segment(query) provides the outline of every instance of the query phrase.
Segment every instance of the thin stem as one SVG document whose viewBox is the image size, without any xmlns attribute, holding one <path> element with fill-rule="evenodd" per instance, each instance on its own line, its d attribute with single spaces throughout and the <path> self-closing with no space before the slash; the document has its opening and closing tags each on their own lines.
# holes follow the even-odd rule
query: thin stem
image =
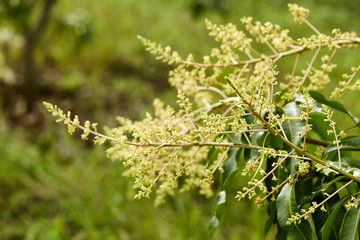
<svg viewBox="0 0 360 240">
<path fill-rule="evenodd" d="M 176 179 L 177 179 L 181 176 L 186 167 L 192 162 L 192 160 L 197 153 L 200 149 L 202 147 L 198 147 L 194 152 L 189 158 L 186 162 L 185 164 L 178 173 L 177 172 Z"/>
<path fill-rule="evenodd" d="M 133 142 L 130 142 L 126 141 L 125 144 L 130 145 L 144 147 L 181 147 L 198 146 L 202 147 L 203 146 L 210 146 L 229 147 L 243 148 L 257 150 L 262 150 L 263 148 L 262 147 L 245 144 L 234 143 L 224 142 L 188 142 L 168 143 L 153 143 L 145 144 Z"/>
<path fill-rule="evenodd" d="M 224 116 L 223 116 L 220 118 L 227 119 L 232 119 L 240 117 L 239 116 L 243 117 L 244 116 L 248 116 L 253 115 L 252 111 L 251 113 L 245 113 L 238 115 Z M 233 104 L 232 108 L 234 106 Z"/>
<path fill-rule="evenodd" d="M 311 138 L 307 138 L 306 141 L 306 143 L 309 143 L 325 147 L 329 146 L 331 143 L 329 142 L 324 141 Z"/>
<path fill-rule="evenodd" d="M 306 160 L 310 160 L 312 159 L 307 157 L 301 156 L 291 155 L 288 157 L 293 158 Z M 277 156 L 281 157 L 282 156 L 288 156 L 284 154 L 277 154 Z"/>
<path fill-rule="evenodd" d="M 327 67 L 323 69 L 323 74 L 324 74 L 328 71 L 327 68 L 331 63 L 334 58 L 334 57 L 338 50 L 336 47 L 333 51 L 326 64 Z"/>
<path fill-rule="evenodd" d="M 303 150 L 281 136 L 278 136 L 280 139 L 282 141 L 287 145 L 292 148 L 296 150 L 299 153 L 309 158 L 313 161 L 321 164 L 325 166 L 327 166 L 333 170 L 334 170 L 347 177 L 359 183 L 360 183 L 360 179 L 345 171 L 332 165 L 327 164 L 326 162 L 319 158 Z"/>
<path fill-rule="evenodd" d="M 220 95 L 225 99 L 227 98 L 227 95 L 217 88 L 216 87 L 208 86 L 199 86 L 195 88 L 198 90 L 210 90 L 216 92 Z"/>
<path fill-rule="evenodd" d="M 276 166 L 271 169 L 264 177 L 257 182 L 256 183 L 253 187 L 249 189 L 244 193 L 245 195 L 251 192 L 252 191 L 262 182 L 270 175 L 285 161 L 295 150 L 293 150 L 288 154 L 276 164 Z"/>
<path fill-rule="evenodd" d="M 250 130 L 245 130 L 246 133 L 247 132 L 269 132 L 268 129 L 248 129 Z M 216 133 L 220 134 L 224 134 L 239 133 L 243 133 L 244 131 L 238 130 L 240 131 L 224 131 L 216 132 Z"/>
<path fill-rule="evenodd" d="M 291 77 L 293 78 L 294 77 L 298 62 L 301 54 L 299 52 L 296 57 L 294 65 L 292 70 Z"/>
<path fill-rule="evenodd" d="M 237 84 L 242 74 L 245 73 L 246 68 L 247 70 L 248 64 L 246 63 L 237 75 L 237 77 L 235 81 L 235 84 Z M 246 80 L 248 79 L 249 72 L 251 72 L 253 67 L 253 64 L 251 64 L 249 68 L 248 75 L 247 73 Z M 234 75 L 235 73 L 238 68 L 236 67 L 234 71 Z M 252 59 L 251 55 L 250 58 L 251 59 Z"/>
<path fill-rule="evenodd" d="M 303 23 L 304 21 L 306 25 L 307 24 L 316 34 L 320 35 L 321 34 L 320 31 L 317 30 L 307 19 L 303 18 Z"/>
<path fill-rule="evenodd" d="M 243 134 L 243 135 L 247 141 L 249 145 L 251 145 L 251 141 L 249 139 L 246 133 Z"/>
<path fill-rule="evenodd" d="M 334 132 L 336 145 L 337 146 L 337 150 L 339 161 L 339 166 L 341 169 L 342 165 L 341 156 L 340 150 L 340 147 L 338 137 L 336 133 L 336 129 L 334 124 L 331 124 Z"/>
<path fill-rule="evenodd" d="M 278 55 L 278 52 L 276 50 L 266 39 L 259 31 L 258 33 L 259 35 L 268 47 L 270 48 L 273 53 Z"/>
<path fill-rule="evenodd" d="M 226 137 L 233 143 L 236 143 L 231 137 L 229 134 L 225 132 Z"/>
<path fill-rule="evenodd" d="M 170 147 L 174 148 L 177 147 L 183 147 L 196 146 L 200 147 L 207 146 L 231 147 L 242 148 L 257 150 L 261 150 L 264 149 L 263 147 L 255 146 L 248 144 L 233 143 L 225 142 L 189 142 L 167 143 L 141 143 L 128 141 L 124 141 L 121 143 L 128 145 L 140 147 L 159 147 L 157 148 Z M 71 124 L 80 129 L 89 131 L 90 134 L 103 138 L 112 142 L 119 143 L 120 140 L 115 138 L 110 137 L 86 128 L 81 125 L 75 125 L 73 121 L 70 119 L 66 118 L 69 122 Z"/>
<path fill-rule="evenodd" d="M 282 133 L 284 138 L 287 140 L 288 140 L 288 139 L 284 130 L 282 126 L 281 125 L 280 121 L 276 118 L 275 118 Z"/>
<path fill-rule="evenodd" d="M 188 108 L 184 107 L 184 110 L 188 118 L 188 119 L 195 131 L 197 131 L 197 128 L 187 109 Z M 204 141 L 203 137 L 199 134 L 197 135 L 200 137 L 201 141 Z"/>
<path fill-rule="evenodd" d="M 319 46 L 312 59 L 304 75 L 302 80 L 299 84 L 298 88 L 297 88 L 296 92 L 298 92 L 303 85 L 305 81 L 308 76 L 317 56 L 319 53 L 321 49 L 321 46 Z"/>
<path fill-rule="evenodd" d="M 238 117 L 236 116 L 226 117 L 226 115 L 236 106 L 234 105 L 233 105 L 229 107 L 223 112 L 225 113 L 222 113 L 221 118 L 225 118 L 223 119 L 228 118 L 230 119 L 231 117 L 235 118 L 233 117 Z"/>
<path fill-rule="evenodd" d="M 321 206 L 331 198 L 343 189 L 354 181 L 355 180 L 351 180 L 344 185 L 338 189 L 319 204 L 316 205 L 313 210 L 314 210 L 319 207 Z M 299 217 L 302 218 L 309 214 L 310 213 L 312 212 L 310 210 L 306 212 Z"/>
<path fill-rule="evenodd" d="M 168 166 L 176 156 L 182 149 L 184 147 L 180 147 L 172 157 L 164 166 L 161 170 L 158 175 L 147 189 L 151 189 L 153 186 L 157 181 Z"/>
<path fill-rule="evenodd" d="M 306 105 L 306 109 L 305 130 L 303 144 L 303 148 L 302 146 L 303 151 L 305 151 L 307 134 L 309 126 L 308 127 L 309 117 L 309 104 L 307 96 L 305 99 Z"/>
<path fill-rule="evenodd" d="M 230 149 L 230 147 L 227 148 L 227 149 L 221 157 L 214 169 L 213 168 L 212 175 L 213 175 L 220 165 L 224 160 L 227 155 L 227 154 Z"/>
<path fill-rule="evenodd" d="M 360 65 L 359 65 L 350 77 L 344 86 L 343 85 L 342 92 L 343 92 L 347 86 L 349 86 L 351 82 L 355 76 L 360 70 Z"/>
<path fill-rule="evenodd" d="M 81 125 L 77 124 L 76 124 L 70 119 L 66 117 L 66 120 L 77 128 L 88 131 L 91 134 L 115 143 L 122 143 L 128 145 L 140 147 L 155 147 L 159 148 L 168 147 L 180 147 L 199 146 L 197 147 L 208 146 L 230 147 L 243 148 L 256 150 L 260 150 L 263 149 L 262 147 L 250 145 L 250 144 L 231 143 L 221 142 L 189 142 L 167 143 L 141 143 L 128 141 L 124 141 L 120 142 L 120 140 L 116 138 L 110 137 L 86 128 Z"/>
<path fill-rule="evenodd" d="M 250 60 L 239 61 L 236 63 L 230 63 L 232 64 L 227 63 L 209 64 L 199 63 L 188 61 L 182 60 L 181 63 L 189 66 L 206 67 L 204 68 L 212 67 L 223 68 L 221 67 L 241 66 L 247 64 L 254 64 L 258 62 L 265 60 L 262 56 L 257 58 L 249 59 Z M 311 48 L 307 47 L 300 47 L 292 49 L 291 50 L 268 56 L 267 57 L 267 58 L 272 59 L 281 58 L 283 57 L 292 55 L 296 53 L 300 53 L 306 51 L 312 50 Z M 355 44 L 359 44 L 360 42 L 360 38 L 354 38 L 352 39 L 335 39 L 333 40 L 333 44 L 338 45 Z M 319 42 L 318 47 L 320 47 L 321 46 Z M 168 58 L 172 58 L 169 54 Z"/>
<path fill-rule="evenodd" d="M 261 199 L 261 201 L 263 201 L 269 197 L 271 195 L 279 190 L 283 185 L 289 181 L 288 177 L 287 179 L 280 184 L 273 188 L 273 190 L 267 194 L 264 198 Z"/>
</svg>

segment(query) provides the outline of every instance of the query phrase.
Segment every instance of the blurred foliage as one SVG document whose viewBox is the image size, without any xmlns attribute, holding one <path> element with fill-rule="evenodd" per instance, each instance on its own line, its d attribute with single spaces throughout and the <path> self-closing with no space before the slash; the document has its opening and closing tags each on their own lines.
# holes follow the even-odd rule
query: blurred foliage
<svg viewBox="0 0 360 240">
<path fill-rule="evenodd" d="M 116 114 L 138 119 L 151 109 L 152 100 L 156 97 L 170 103 L 174 102 L 175 97 L 167 82 L 168 67 L 145 52 L 135 36 L 140 35 L 172 47 L 185 54 L 192 52 L 196 58 L 209 52 L 214 43 L 207 35 L 203 21 L 206 17 L 215 23 L 238 22 L 241 16 L 252 16 L 261 21 L 270 20 L 287 28 L 293 23 L 286 6 L 289 1 L 281 0 L 269 2 L 264 0 L 253 1 L 249 0 L 191 0 L 179 1 L 157 0 L 140 1 L 126 0 L 80 0 L 76 1 L 64 0 L 0 0 L 0 104 L 1 108 L 0 157 L 0 239 L 205 239 L 212 201 L 191 194 L 181 195 L 158 208 L 154 208 L 151 201 L 133 199 L 133 194 L 129 180 L 121 177 L 122 167 L 119 163 L 104 159 L 102 148 L 93 149 L 69 137 L 57 128 L 55 132 L 47 123 L 39 103 L 45 100 L 77 113 L 84 119 L 89 119 L 113 126 L 112 120 Z M 301 4 L 312 11 L 311 22 L 327 34 L 333 27 L 360 32 L 360 26 L 356 20 L 359 16 L 360 2 L 349 0 L 321 0 L 317 1 L 303 0 Z M 246 204 L 233 201 L 226 210 L 223 225 L 215 235 L 215 239 L 239 239 L 239 236 L 250 239 L 263 239 L 261 234 L 265 220 L 259 211 Z M 345 66 L 360 59 L 360 55 L 351 57 L 343 55 Z M 346 96 L 344 105 L 353 103 L 357 96 Z M 29 50 L 31 64 L 25 59 L 26 46 L 31 46 Z M 42 14 L 47 10 L 46 22 L 41 21 Z M 304 26 L 299 25 L 298 32 L 308 31 Z M 26 72 L 26 65 L 30 70 L 31 77 Z M 37 40 L 33 43 L 30 36 Z"/>
</svg>

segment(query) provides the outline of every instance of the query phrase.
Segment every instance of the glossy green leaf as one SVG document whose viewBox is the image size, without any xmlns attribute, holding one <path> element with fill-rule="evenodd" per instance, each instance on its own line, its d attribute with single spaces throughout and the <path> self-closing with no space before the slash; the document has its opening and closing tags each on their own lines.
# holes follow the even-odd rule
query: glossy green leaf
<svg viewBox="0 0 360 240">
<path fill-rule="evenodd" d="M 236 150 L 234 158 L 228 159 L 224 162 L 223 166 L 224 172 L 222 176 L 221 177 L 221 189 L 226 191 L 227 193 L 230 189 L 230 185 L 235 174 L 237 173 L 238 169 L 238 162 L 241 157 L 243 155 L 244 149 L 234 149 Z"/>
<path fill-rule="evenodd" d="M 274 187 L 275 187 L 279 185 L 283 182 L 285 181 L 288 176 L 287 171 L 286 173 L 285 168 L 278 168 L 273 172 L 276 177 L 276 179 L 275 181 L 270 178 L 270 177 L 265 179 L 265 183 L 268 190 L 271 191 L 273 186 Z M 274 158 L 271 158 L 267 159 L 266 166 L 267 164 L 267 169 L 272 169 L 273 167 L 273 163 L 278 161 L 278 157 Z"/>
<path fill-rule="evenodd" d="M 346 213 L 344 217 L 340 232 L 340 239 L 343 240 L 358 240 L 359 238 L 358 233 L 358 229 L 360 217 L 360 208 L 351 207 Z"/>
<path fill-rule="evenodd" d="M 209 239 L 211 239 L 217 228 L 219 224 L 219 219 L 215 216 L 213 216 L 209 223 L 208 228 L 208 233 Z"/>
<path fill-rule="evenodd" d="M 332 142 L 335 138 L 333 134 L 329 135 L 327 133 L 328 130 L 332 130 L 332 129 L 329 125 L 329 123 L 325 121 L 326 117 L 325 114 L 314 112 L 309 115 L 309 124 L 313 125 L 312 126 L 312 131 L 316 132 L 321 138 L 323 140 Z M 338 128 L 335 130 L 338 132 L 340 132 Z"/>
<path fill-rule="evenodd" d="M 281 190 L 276 202 L 277 206 L 277 215 L 279 224 L 281 228 L 287 232 L 288 239 L 294 239 L 298 240 L 302 239 L 305 240 L 309 240 L 313 239 L 312 231 L 310 225 L 308 221 L 302 220 L 300 224 L 295 224 L 287 225 L 286 223 L 290 217 L 296 213 L 301 213 L 297 205 L 295 195 L 295 189 L 294 185 L 286 184 Z"/>
<path fill-rule="evenodd" d="M 226 202 L 226 192 L 224 191 L 220 191 L 217 195 L 216 197 L 215 206 L 213 210 L 214 214 L 211 220 L 210 221 L 208 228 L 208 232 L 209 238 L 213 238 L 212 237 L 216 230 L 219 225 L 220 219 L 223 212 L 224 207 Z"/>
<path fill-rule="evenodd" d="M 279 138 L 272 134 L 269 134 L 267 138 L 266 137 L 266 141 L 265 146 L 268 147 L 275 148 L 273 149 L 279 150 L 283 148 L 283 143 Z"/>
<path fill-rule="evenodd" d="M 223 190 L 218 193 L 216 197 L 215 205 L 213 209 L 213 216 L 209 223 L 208 228 L 208 234 L 209 238 L 213 238 L 212 237 L 219 225 L 220 219 L 222 215 L 224 207 L 225 207 L 226 199 L 226 191 Z"/>
<path fill-rule="evenodd" d="M 339 176 L 335 178 L 328 182 L 325 182 L 313 189 L 311 194 L 309 195 L 311 196 L 301 196 L 305 194 L 300 194 L 300 196 L 305 197 L 306 197 L 306 199 L 302 201 L 311 202 L 312 202 L 314 198 L 318 196 L 321 192 L 322 193 L 326 192 L 329 187 L 335 183 L 340 181 L 346 178 L 345 176 Z M 313 182 L 313 179 L 310 179 L 311 182 Z M 301 197 L 300 198 L 301 200 Z"/>
<path fill-rule="evenodd" d="M 223 213 L 224 208 L 226 203 L 227 196 L 232 179 L 235 174 L 238 170 L 237 162 L 239 158 L 241 153 L 244 150 L 237 148 L 231 148 L 229 151 L 227 160 L 224 162 L 223 166 L 224 172 L 221 177 L 220 186 L 220 192 L 216 195 L 215 205 L 213 209 L 213 216 L 209 223 L 208 230 L 208 234 L 209 238 L 213 238 L 212 237 L 219 225 L 220 219 Z"/>
<path fill-rule="evenodd" d="M 318 193 L 323 192 L 327 189 L 333 184 L 337 182 L 346 178 L 345 176 L 340 176 L 336 178 L 331 180 L 330 182 L 325 182 L 327 183 L 322 184 L 320 190 L 317 190 L 311 194 L 314 196 L 316 196 Z"/>
<path fill-rule="evenodd" d="M 356 135 L 357 136 L 350 136 L 343 139 L 340 142 L 341 147 L 340 148 L 341 151 L 345 150 L 350 151 L 360 151 L 360 136 Z M 337 151 L 337 146 L 336 144 L 332 144 L 330 145 L 324 149 L 323 154 L 326 155 L 332 152 Z"/>
<path fill-rule="evenodd" d="M 359 122 L 353 126 L 350 127 L 345 130 L 345 132 L 351 129 L 356 128 L 360 128 L 360 122 Z"/>
<path fill-rule="evenodd" d="M 345 197 L 335 205 L 328 218 L 320 231 L 321 239 L 324 240 L 328 240 L 332 235 L 336 235 L 339 234 L 335 231 L 334 230 L 334 223 L 336 219 L 338 216 L 340 210 L 343 209 L 343 205 L 347 200 L 350 196 L 347 196 Z"/>
<path fill-rule="evenodd" d="M 360 169 L 360 160 L 352 158 L 343 158 L 341 159 L 343 164 L 345 164 L 350 167 L 355 168 L 356 168 Z"/>
<path fill-rule="evenodd" d="M 282 126 L 287 138 L 296 146 L 300 146 L 302 137 L 301 138 L 301 133 L 305 132 L 305 120 L 295 119 L 293 120 L 286 120 L 283 124 Z M 293 118 L 297 118 L 301 116 L 301 112 L 302 110 L 299 103 L 295 101 L 294 101 L 287 104 L 282 108 L 285 113 L 287 117 Z M 300 162 L 296 159 L 288 159 L 286 162 L 285 166 L 288 172 L 293 176 L 295 175 L 297 171 L 297 167 L 299 163 Z"/>
<path fill-rule="evenodd" d="M 213 145 L 208 152 L 207 155 L 205 167 L 206 165 L 206 167 L 210 166 L 210 165 L 217 157 L 217 151 L 215 151 L 215 147 Z"/>
<path fill-rule="evenodd" d="M 283 128 L 288 139 L 294 144 L 298 146 L 300 145 L 301 139 L 300 133 L 304 133 L 305 131 L 305 121 L 297 119 L 298 120 L 288 120 L 283 123 Z M 297 102 L 290 102 L 283 107 L 283 109 L 287 117 L 294 117 L 292 118 L 300 117 L 302 109 L 301 108 Z"/>
<path fill-rule="evenodd" d="M 351 113 L 352 112 L 347 111 L 345 107 L 341 102 L 333 100 L 327 100 L 324 95 L 319 92 L 315 91 L 309 91 L 309 94 L 313 99 L 319 103 L 321 103 L 333 108 L 342 112 L 346 114 L 356 123 L 360 122 L 358 121 L 360 120 Z"/>
<path fill-rule="evenodd" d="M 268 233 L 271 227 L 275 222 L 276 218 L 276 213 L 277 211 L 276 206 L 276 202 L 272 201 L 268 203 L 267 208 L 267 212 L 269 217 L 266 221 L 264 231 L 265 229 L 265 236 Z"/>
<path fill-rule="evenodd" d="M 295 190 L 295 193 L 297 197 L 298 195 L 297 202 L 299 206 L 301 206 L 305 204 L 305 205 L 309 203 L 313 197 L 315 197 L 318 193 L 313 191 L 317 189 L 314 189 L 317 183 L 317 179 L 314 179 L 313 176 L 311 176 L 309 177 L 305 179 L 305 178 L 301 180 L 301 184 L 298 184 Z"/>
<path fill-rule="evenodd" d="M 276 237 L 276 240 L 287 240 L 287 236 L 286 232 L 282 229 L 280 229 L 282 228 L 278 225 L 277 224 L 278 230 Z"/>
</svg>

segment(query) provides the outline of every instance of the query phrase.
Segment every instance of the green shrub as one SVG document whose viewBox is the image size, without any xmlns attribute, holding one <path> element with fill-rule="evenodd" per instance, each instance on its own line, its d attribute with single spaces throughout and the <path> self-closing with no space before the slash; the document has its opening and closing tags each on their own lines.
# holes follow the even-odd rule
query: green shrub
<svg viewBox="0 0 360 240">
<path fill-rule="evenodd" d="M 95 144 L 101 145 L 108 141 L 112 146 L 106 150 L 107 156 L 114 160 L 120 160 L 127 169 L 124 174 L 135 178 L 134 186 L 139 190 L 135 198 L 148 197 L 156 191 L 155 204 L 163 204 L 168 195 L 172 196 L 196 188 L 206 197 L 216 196 L 216 202 L 208 230 L 210 238 L 218 226 L 225 206 L 228 202 L 234 175 L 238 173 L 249 178 L 247 186 L 237 192 L 236 199 L 250 198 L 260 207 L 267 207 L 268 219 L 265 225 L 265 233 L 276 233 L 278 238 L 301 239 L 358 239 L 360 212 L 358 205 L 359 201 L 360 165 L 356 151 L 360 151 L 360 135 L 351 134 L 360 127 L 359 121 L 338 99 L 349 92 L 360 89 L 360 81 L 355 78 L 360 66 L 351 67 L 331 91 L 330 98 L 324 96 L 321 90 L 334 86 L 337 75 L 334 70 L 340 62 L 336 62 L 336 56 L 343 48 L 354 49 L 360 43 L 360 39 L 352 32 L 342 32 L 335 28 L 330 36 L 322 33 L 307 20 L 310 11 L 295 4 L 288 4 L 295 22 L 304 24 L 314 31 L 314 35 L 296 40 L 289 36 L 289 31 L 269 22 L 263 24 L 248 17 L 240 19 L 246 30 L 240 31 L 234 24 L 218 25 L 205 21 L 209 32 L 220 45 L 199 62 L 191 54 L 184 58 L 170 48 L 139 37 L 147 50 L 164 62 L 176 66 L 169 74 L 169 83 L 178 90 L 178 107 L 167 106 L 158 99 L 154 101 L 154 116 L 148 113 L 144 120 L 134 122 L 125 118 L 117 117 L 120 127 L 112 129 L 107 129 L 105 135 L 98 132 L 96 123 L 86 122 L 82 125 L 77 116 L 73 117 L 50 103 L 44 103 L 49 112 L 67 126 L 70 134 L 79 128 L 82 132 L 81 138 L 87 140 L 91 134 Z M 342 125 L 335 120 L 333 110 L 350 118 L 354 123 L 342 131 Z M 288 62 L 292 62 L 290 69 Z"/>
</svg>

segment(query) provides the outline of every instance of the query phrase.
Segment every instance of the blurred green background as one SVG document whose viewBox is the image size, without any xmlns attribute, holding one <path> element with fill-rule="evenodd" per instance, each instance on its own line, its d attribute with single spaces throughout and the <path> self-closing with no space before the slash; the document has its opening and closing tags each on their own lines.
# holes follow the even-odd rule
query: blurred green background
<svg viewBox="0 0 360 240">
<path fill-rule="evenodd" d="M 133 200 L 132 179 L 122 177 L 123 168 L 121 163 L 106 159 L 104 149 L 79 140 L 76 136 L 69 136 L 63 127 L 54 123 L 52 118 L 43 110 L 42 101 L 48 101 L 79 115 L 80 119 L 86 119 L 115 128 L 115 117 L 120 115 L 136 119 L 142 118 L 151 108 L 152 100 L 156 97 L 174 105 L 176 93 L 167 82 L 167 74 L 170 68 L 147 53 L 137 39 L 137 34 L 166 45 L 170 45 L 184 56 L 191 52 L 198 57 L 208 53 L 215 42 L 208 36 L 204 24 L 205 17 L 218 24 L 232 22 L 239 25 L 241 16 L 253 16 L 256 20 L 272 22 L 291 29 L 294 37 L 310 34 L 304 25 L 294 25 L 285 0 L 266 1 L 262 0 L 185 0 L 181 1 L 159 0 L 136 1 L 132 0 L 0 0 L 0 235 L 0 239 L 183 239 L 207 239 L 207 227 L 214 199 L 205 199 L 195 191 L 169 198 L 165 205 L 154 207 L 152 199 Z M 301 5 L 311 10 L 309 20 L 321 31 L 328 34 L 334 28 L 360 33 L 359 16 L 360 2 L 351 0 L 302 0 Z M 263 239 L 264 211 L 258 209 L 246 200 L 239 202 L 231 200 L 225 211 L 221 227 L 215 234 L 215 239 Z M 350 57 L 345 53 L 341 56 L 345 71 L 360 61 L 359 54 Z M 245 183 L 238 176 L 234 181 L 234 193 Z M 344 99 L 345 104 L 356 101 L 356 95 Z"/>
</svg>

